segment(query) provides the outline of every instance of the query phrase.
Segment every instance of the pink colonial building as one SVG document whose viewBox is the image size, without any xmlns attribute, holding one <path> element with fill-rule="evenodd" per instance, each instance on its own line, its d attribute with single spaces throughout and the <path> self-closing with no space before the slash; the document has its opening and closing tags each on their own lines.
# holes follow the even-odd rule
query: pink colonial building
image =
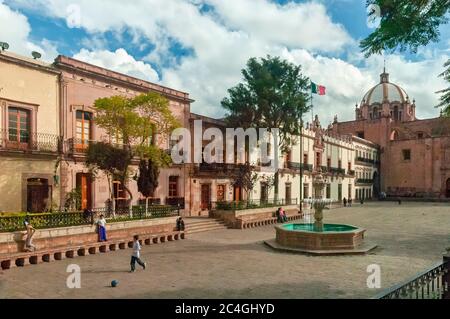
<svg viewBox="0 0 450 319">
<path fill-rule="evenodd" d="M 189 98 L 189 94 L 168 88 L 69 58 L 64 56 L 59 56 L 55 61 L 54 65 L 61 73 L 61 79 L 60 94 L 61 98 L 60 119 L 60 131 L 65 141 L 64 158 L 61 164 L 61 203 L 63 207 L 68 193 L 76 189 L 81 190 L 81 208 L 89 208 L 104 207 L 110 197 L 110 188 L 118 203 L 129 200 L 120 183 L 116 182 L 109 186 L 106 176 L 92 176 L 85 165 L 85 157 L 86 147 L 89 143 L 99 141 L 113 142 L 105 132 L 95 124 L 95 110 L 93 106 L 96 99 L 118 95 L 130 97 L 151 91 L 159 93 L 167 98 L 170 102 L 171 111 L 184 127 L 189 127 L 190 105 L 193 101 Z M 180 204 L 189 212 L 189 197 L 186 193 L 186 188 L 188 168 L 183 165 L 174 165 L 169 168 L 161 170 L 159 186 L 154 195 L 153 203 L 170 204 Z M 137 183 L 131 179 L 127 185 L 133 194 L 132 204 L 138 204 L 142 197 L 137 188 Z M 163 149 L 169 149 L 169 140 L 161 141 L 159 146 Z M 132 169 L 137 170 L 138 163 L 134 163 Z"/>
<path fill-rule="evenodd" d="M 389 74 L 383 72 L 380 77 L 380 83 L 366 93 L 360 105 L 356 107 L 356 120 L 347 122 L 339 122 L 335 120 L 331 129 L 336 134 L 351 134 L 380 145 L 381 161 L 380 165 L 381 172 L 380 176 L 381 190 L 392 196 L 407 196 L 429 198 L 450 198 L 450 118 L 439 117 L 432 119 L 420 120 L 416 118 L 416 106 L 404 89 L 389 81 Z"/>
</svg>

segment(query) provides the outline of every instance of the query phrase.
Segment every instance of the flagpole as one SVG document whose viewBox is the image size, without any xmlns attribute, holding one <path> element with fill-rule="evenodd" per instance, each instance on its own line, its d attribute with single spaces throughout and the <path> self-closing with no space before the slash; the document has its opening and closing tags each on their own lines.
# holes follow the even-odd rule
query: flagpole
<svg viewBox="0 0 450 319">
<path fill-rule="evenodd" d="M 312 123 L 314 123 L 314 116 L 313 101 L 313 93 L 312 86 L 312 82 L 310 79 L 311 85 L 311 98 L 310 96 L 311 102 L 311 107 L 312 119 Z"/>
</svg>

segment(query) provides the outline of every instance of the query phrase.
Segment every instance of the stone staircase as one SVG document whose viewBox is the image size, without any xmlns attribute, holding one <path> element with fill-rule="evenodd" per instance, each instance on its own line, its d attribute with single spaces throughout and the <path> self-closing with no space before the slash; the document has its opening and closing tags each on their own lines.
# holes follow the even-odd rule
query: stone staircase
<svg viewBox="0 0 450 319">
<path fill-rule="evenodd" d="M 228 228 L 224 222 L 220 220 L 205 218 L 185 218 L 185 233 L 189 234 L 218 230 L 228 229 Z"/>
</svg>

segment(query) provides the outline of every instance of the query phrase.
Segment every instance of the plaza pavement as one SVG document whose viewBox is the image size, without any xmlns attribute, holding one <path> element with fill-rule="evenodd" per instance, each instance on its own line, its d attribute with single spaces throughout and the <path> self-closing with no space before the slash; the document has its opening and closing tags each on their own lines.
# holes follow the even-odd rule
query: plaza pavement
<svg viewBox="0 0 450 319">
<path fill-rule="evenodd" d="M 368 264 L 377 264 L 381 266 L 383 290 L 408 278 L 440 261 L 445 248 L 450 247 L 450 204 L 405 203 L 401 206 L 394 203 L 382 202 L 332 210 L 325 213 L 325 222 L 353 224 L 367 229 L 366 240 L 377 243 L 380 247 L 367 256 L 338 256 L 316 257 L 276 252 L 265 246 L 262 241 L 275 237 L 273 226 L 244 230 L 221 230 L 191 235 L 185 240 L 152 246 L 144 246 L 142 256 L 150 266 L 145 272 L 140 269 L 134 274 L 128 273 L 131 250 L 127 250 L 20 268 L 0 272 L 0 298 L 265 298 L 369 298 L 380 291 L 368 289 L 366 284 Z M 82 289 L 68 289 L 66 285 L 66 266 L 72 263 L 78 264 L 82 270 Z M 114 279 L 119 281 L 118 288 L 110 288 L 110 283 Z"/>
</svg>

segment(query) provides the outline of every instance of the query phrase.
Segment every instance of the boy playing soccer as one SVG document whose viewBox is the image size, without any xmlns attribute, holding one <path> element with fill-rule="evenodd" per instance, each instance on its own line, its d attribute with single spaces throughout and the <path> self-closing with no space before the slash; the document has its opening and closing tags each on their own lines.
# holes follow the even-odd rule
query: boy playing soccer
<svg viewBox="0 0 450 319">
<path fill-rule="evenodd" d="M 135 266 L 136 262 L 141 266 L 142 266 L 145 271 L 146 267 L 147 264 L 140 259 L 140 254 L 141 246 L 139 242 L 139 236 L 137 235 L 134 236 L 133 253 L 131 259 L 131 271 L 129 272 L 134 273 L 135 271 Z"/>
</svg>

